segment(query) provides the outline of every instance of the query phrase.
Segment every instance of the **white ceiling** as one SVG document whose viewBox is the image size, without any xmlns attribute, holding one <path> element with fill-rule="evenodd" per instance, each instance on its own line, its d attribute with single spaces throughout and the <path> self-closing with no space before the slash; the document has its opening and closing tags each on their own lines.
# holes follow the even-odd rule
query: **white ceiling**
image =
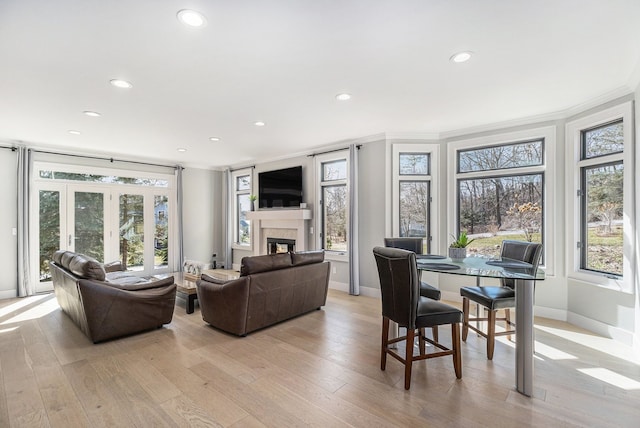
<svg viewBox="0 0 640 428">
<path fill-rule="evenodd" d="M 432 135 L 562 111 L 609 94 L 633 90 L 638 85 L 640 64 L 640 0 L 394 0 L 0 0 L 0 141 L 75 152 L 79 151 L 209 167 L 241 164 L 305 152 L 316 147 L 384 132 Z M 177 21 L 175 13 L 184 8 L 199 10 L 209 21 L 202 29 L 187 28 Z M 465 50 L 476 52 L 469 62 L 457 65 L 448 60 L 453 53 Z M 115 78 L 130 80 L 134 86 L 131 90 L 114 89 L 108 81 Z M 349 102 L 337 102 L 334 95 L 346 91 L 354 96 Z M 103 114 L 95 119 L 82 114 L 87 109 Z M 252 125 L 258 119 L 267 123 L 262 129 Z M 211 136 L 221 137 L 220 143 L 208 141 Z M 71 129 L 80 130 L 82 135 L 69 135 Z"/>
</svg>

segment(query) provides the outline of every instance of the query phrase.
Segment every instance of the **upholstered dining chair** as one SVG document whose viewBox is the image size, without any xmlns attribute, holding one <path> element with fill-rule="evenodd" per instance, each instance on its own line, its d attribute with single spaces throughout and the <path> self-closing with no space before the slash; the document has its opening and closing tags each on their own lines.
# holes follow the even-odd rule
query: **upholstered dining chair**
<svg viewBox="0 0 640 428">
<path fill-rule="evenodd" d="M 462 364 L 460 348 L 460 324 L 462 320 L 462 312 L 454 307 L 420 295 L 415 252 L 400 249 L 383 247 L 375 247 L 373 251 L 379 275 L 382 300 L 382 317 L 381 370 L 386 370 L 387 355 L 390 355 L 405 365 L 404 388 L 410 389 L 412 364 L 416 361 L 443 356 L 452 355 L 455 374 L 459 380 L 462 376 Z M 451 324 L 451 349 L 436 341 L 425 337 L 425 328 Z M 389 340 L 389 329 L 390 321 L 394 321 L 401 327 L 406 328 L 406 335 Z M 400 355 L 400 351 L 389 346 L 405 340 L 405 356 Z M 438 348 L 435 352 L 426 353 L 425 341 Z M 419 355 L 414 355 L 414 341 L 418 331 Z"/>
<path fill-rule="evenodd" d="M 463 310 L 464 318 L 462 330 L 462 340 L 466 341 L 469 328 L 487 339 L 487 359 L 492 360 L 494 353 L 496 336 L 510 336 L 515 333 L 514 326 L 510 316 L 510 308 L 515 307 L 515 280 L 506 278 L 501 280 L 501 286 L 460 287 L 460 293 L 463 298 Z M 540 262 L 543 244 L 519 241 L 506 240 L 502 242 L 501 253 L 501 259 L 506 259 L 525 262 L 532 265 L 534 275 Z M 475 317 L 470 317 L 469 301 L 474 302 L 484 307 L 488 313 L 486 317 L 479 314 Z M 487 332 L 470 324 L 471 321 L 487 321 Z M 496 321 L 505 321 L 505 331 L 496 332 Z M 504 317 L 497 318 L 497 312 L 504 308 Z"/>
<path fill-rule="evenodd" d="M 423 254 L 423 238 L 419 237 L 401 237 L 397 238 L 384 238 L 385 247 L 397 248 L 411 251 L 419 255 Z M 441 300 L 441 291 L 428 283 L 420 281 L 420 295 L 426 297 L 436 300 Z"/>
</svg>

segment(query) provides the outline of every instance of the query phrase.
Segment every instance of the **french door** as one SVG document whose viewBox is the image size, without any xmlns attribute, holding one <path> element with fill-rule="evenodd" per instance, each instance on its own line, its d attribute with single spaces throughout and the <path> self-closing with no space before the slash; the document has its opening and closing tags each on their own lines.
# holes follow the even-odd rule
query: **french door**
<svg viewBox="0 0 640 428">
<path fill-rule="evenodd" d="M 152 189 L 142 189 L 124 186 L 105 186 L 85 184 L 70 184 L 45 182 L 36 185 L 37 218 L 33 219 L 36 224 L 32 257 L 36 279 L 36 292 L 48 291 L 52 289 L 51 277 L 48 263 L 55 251 L 64 249 L 88 255 L 101 262 L 120 260 L 127 269 L 142 274 L 151 274 L 169 270 L 169 249 L 168 194 Z"/>
</svg>

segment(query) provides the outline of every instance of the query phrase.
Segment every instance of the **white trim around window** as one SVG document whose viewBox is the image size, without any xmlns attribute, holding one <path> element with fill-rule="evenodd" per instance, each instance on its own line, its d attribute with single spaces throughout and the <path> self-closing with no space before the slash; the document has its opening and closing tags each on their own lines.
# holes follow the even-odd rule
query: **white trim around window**
<svg viewBox="0 0 640 428">
<path fill-rule="evenodd" d="M 238 225 L 239 221 L 241 207 L 239 206 L 238 199 L 239 196 L 248 197 L 248 195 L 252 195 L 254 186 L 253 168 L 245 168 L 237 170 L 231 172 L 231 193 L 229 202 L 232 206 L 233 218 L 232 217 L 233 239 L 232 248 L 242 250 L 253 251 L 251 225 L 251 221 L 246 219 L 244 220 L 249 224 L 248 243 L 242 243 L 240 237 L 240 233 Z M 238 178 L 249 176 L 249 188 L 238 189 Z"/>
<path fill-rule="evenodd" d="M 345 223 L 346 232 L 348 233 L 349 211 L 348 197 L 350 190 L 349 173 L 350 169 L 348 149 L 315 156 L 315 167 L 316 175 L 315 179 L 316 199 L 315 227 L 316 232 L 316 248 L 325 249 L 325 258 L 329 260 L 348 262 L 348 255 L 349 247 L 345 250 L 333 250 L 329 248 L 325 248 L 324 238 L 325 228 L 324 219 L 323 190 L 335 186 L 346 186 L 345 209 L 346 214 Z M 340 179 L 323 180 L 323 165 L 330 165 L 333 163 L 343 163 L 346 167 L 346 171 L 340 171 Z"/>
<path fill-rule="evenodd" d="M 567 232 L 567 274 L 569 278 L 618 291 L 633 293 L 634 264 L 633 241 L 636 231 L 633 218 L 633 211 L 635 188 L 634 172 L 635 168 L 633 159 L 634 145 L 633 133 L 634 123 L 632 101 L 624 103 L 567 123 L 566 128 L 566 179 L 568 195 L 566 205 L 568 223 Z M 622 161 L 624 166 L 623 175 L 623 267 L 622 277 L 581 268 L 581 251 L 577 244 L 582 241 L 581 234 L 582 216 L 580 192 L 586 191 L 581 186 L 581 168 L 618 161 Z M 617 120 L 623 120 L 623 152 L 581 160 L 582 132 Z"/>
<path fill-rule="evenodd" d="M 438 253 L 440 250 L 439 217 L 440 196 L 439 167 L 440 163 L 439 150 L 440 148 L 438 144 L 406 143 L 404 144 L 392 144 L 392 210 L 391 214 L 392 222 L 392 235 L 396 237 L 401 236 L 400 231 L 400 193 L 399 189 L 401 181 L 419 181 L 428 183 L 429 187 L 429 195 L 431 199 L 429 206 L 427 216 L 429 235 L 427 239 L 431 238 L 428 247 L 433 254 Z M 428 174 L 424 175 L 400 175 L 400 154 L 425 154 L 429 156 Z"/>
<path fill-rule="evenodd" d="M 553 276 L 555 272 L 555 258 L 557 243 L 555 232 L 557 210 L 554 210 L 556 198 L 555 188 L 557 185 L 555 177 L 556 163 L 556 126 L 546 126 L 519 131 L 509 132 L 463 140 L 448 143 L 448 196 L 449 200 L 447 204 L 447 234 L 456 234 L 458 205 L 457 180 L 463 176 L 457 172 L 458 152 L 463 150 L 476 149 L 495 146 L 515 144 L 521 142 L 543 140 L 543 164 L 539 166 L 522 167 L 491 171 L 469 172 L 464 173 L 464 179 L 482 178 L 486 176 L 502 176 L 543 173 L 544 177 L 543 186 L 543 220 L 545 264 L 543 268 L 548 276 Z"/>
</svg>

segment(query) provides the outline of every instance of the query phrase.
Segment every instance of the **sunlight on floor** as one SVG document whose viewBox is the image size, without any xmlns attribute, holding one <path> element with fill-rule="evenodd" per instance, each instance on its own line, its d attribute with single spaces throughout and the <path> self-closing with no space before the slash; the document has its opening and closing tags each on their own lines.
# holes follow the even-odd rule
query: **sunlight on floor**
<svg viewBox="0 0 640 428">
<path fill-rule="evenodd" d="M 578 369 L 578 371 L 599 380 L 619 388 L 626 390 L 636 390 L 640 389 L 640 382 L 634 380 L 604 368 L 586 368 L 584 369 Z"/>
<path fill-rule="evenodd" d="M 540 354 L 552 360 L 559 360 L 578 359 L 578 357 L 565 352 L 561 350 L 547 345 L 538 341 L 535 341 L 535 353 Z"/>
<path fill-rule="evenodd" d="M 578 344 L 609 355 L 635 364 L 640 365 L 640 357 L 634 353 L 632 348 L 613 339 L 600 336 L 594 333 L 572 331 L 566 329 L 562 329 L 536 324 L 535 328 L 550 334 L 558 336 Z"/>
<path fill-rule="evenodd" d="M 42 295 L 27 297 L 5 307 L 0 309 L 0 317 L 7 316 L 14 312 L 19 312 L 14 316 L 9 318 L 0 323 L 0 325 L 4 325 L 36 319 L 44 316 L 58 309 L 59 307 L 56 300 L 53 295 L 50 294 L 46 295 Z M 25 310 L 28 306 L 34 306 Z"/>
<path fill-rule="evenodd" d="M 52 295 L 47 294 L 45 295 L 40 295 L 22 298 L 21 298 L 14 303 L 8 305 L 0 308 L 0 318 L 8 315 L 13 312 L 30 305 L 35 304 L 39 301 L 49 299 Z"/>
<path fill-rule="evenodd" d="M 10 328 L 0 329 L 0 334 L 7 333 L 14 331 L 18 329 L 18 327 L 12 327 Z"/>
</svg>

